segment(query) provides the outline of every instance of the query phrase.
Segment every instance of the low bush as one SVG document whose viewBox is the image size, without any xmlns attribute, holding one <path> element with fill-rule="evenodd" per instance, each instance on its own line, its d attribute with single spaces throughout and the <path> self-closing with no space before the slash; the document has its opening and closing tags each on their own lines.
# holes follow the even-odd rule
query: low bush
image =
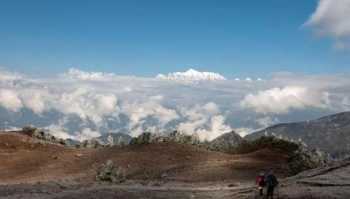
<svg viewBox="0 0 350 199">
<path fill-rule="evenodd" d="M 114 161 L 108 160 L 106 163 L 101 166 L 97 172 L 96 179 L 97 181 L 104 182 L 117 183 L 121 183 L 125 181 L 126 179 L 125 171 L 120 167 L 115 166 L 113 162 Z"/>
<path fill-rule="evenodd" d="M 326 163 L 326 156 L 322 153 L 318 151 L 314 150 L 310 150 L 302 145 L 301 144 L 281 139 L 271 136 L 264 136 L 252 141 L 244 141 L 239 145 L 229 150 L 229 153 L 237 154 L 241 154 L 254 152 L 265 148 L 276 151 L 279 151 L 289 156 L 287 162 L 288 166 L 288 174 L 292 176 L 298 173 L 306 170 L 315 168 L 322 165 Z"/>
<path fill-rule="evenodd" d="M 236 147 L 230 148 L 229 153 L 239 154 L 250 153 L 261 149 L 266 148 L 274 150 L 278 150 L 286 153 L 290 155 L 292 155 L 295 151 L 299 149 L 300 145 L 296 143 L 281 139 L 271 136 L 264 136 L 252 141 L 247 141 L 245 140 L 240 144 Z"/>
</svg>

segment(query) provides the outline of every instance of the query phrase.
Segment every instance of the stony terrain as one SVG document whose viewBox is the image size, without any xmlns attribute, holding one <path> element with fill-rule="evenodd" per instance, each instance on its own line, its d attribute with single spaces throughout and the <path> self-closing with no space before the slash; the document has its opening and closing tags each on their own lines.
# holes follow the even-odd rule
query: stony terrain
<svg viewBox="0 0 350 199">
<path fill-rule="evenodd" d="M 350 198 L 350 159 L 346 160 L 340 161 L 329 165 L 315 169 L 303 172 L 296 176 L 289 178 L 283 182 L 280 188 L 280 196 L 283 198 L 345 198 L 343 199 Z"/>
<path fill-rule="evenodd" d="M 234 188 L 239 184 L 252 184 L 259 169 L 274 167 L 279 176 L 286 176 L 284 168 L 287 163 L 287 157 L 283 154 L 266 149 L 243 155 L 232 155 L 213 151 L 187 144 L 170 143 L 157 143 L 137 145 L 122 147 L 80 148 L 67 147 L 59 144 L 47 142 L 31 137 L 20 132 L 12 132 L 8 133 L 0 133 L 0 185 L 0 193 L 16 198 L 18 194 L 37 194 L 62 192 L 64 190 L 71 190 L 73 186 L 83 187 L 84 192 L 87 187 L 104 190 L 109 188 L 100 185 L 96 186 L 96 175 L 99 168 L 108 160 L 113 161 L 115 165 L 124 169 L 127 181 L 117 186 L 128 187 L 132 187 L 138 190 L 138 186 L 153 186 L 167 190 L 167 185 L 176 183 L 180 194 L 185 194 L 192 189 L 181 191 L 182 187 L 187 188 L 191 185 L 193 189 L 201 192 L 211 186 L 223 183 L 225 188 L 229 185 Z M 86 189 L 87 194 L 91 189 Z M 198 190 L 198 186 L 203 188 Z"/>
</svg>

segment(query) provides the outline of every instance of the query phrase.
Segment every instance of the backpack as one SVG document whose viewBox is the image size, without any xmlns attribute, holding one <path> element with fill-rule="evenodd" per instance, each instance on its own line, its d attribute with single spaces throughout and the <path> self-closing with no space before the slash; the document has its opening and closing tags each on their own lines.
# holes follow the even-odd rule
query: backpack
<svg viewBox="0 0 350 199">
<path fill-rule="evenodd" d="M 260 186 L 265 186 L 265 181 L 264 176 L 258 176 L 257 184 Z"/>
<path fill-rule="evenodd" d="M 267 177 L 267 182 L 268 186 L 274 187 L 278 185 L 278 182 L 275 176 L 274 175 L 270 175 L 268 176 Z"/>
</svg>

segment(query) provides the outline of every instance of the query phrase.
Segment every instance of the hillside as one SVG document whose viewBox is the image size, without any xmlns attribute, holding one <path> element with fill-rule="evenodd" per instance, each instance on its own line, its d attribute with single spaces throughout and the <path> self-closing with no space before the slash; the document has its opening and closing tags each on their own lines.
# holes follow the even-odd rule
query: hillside
<svg viewBox="0 0 350 199">
<path fill-rule="evenodd" d="M 326 166 L 303 172 L 296 176 L 289 178 L 281 185 L 280 192 L 280 196 L 283 198 L 321 198 L 319 199 L 328 198 L 350 198 L 350 193 L 349 189 L 350 185 L 350 175 L 349 177 L 350 169 L 350 160 L 348 159 L 344 160 L 330 164 Z"/>
<path fill-rule="evenodd" d="M 88 197 L 101 198 L 138 198 L 146 196 L 150 198 L 250 198 L 254 192 L 253 184 L 256 174 L 263 169 L 273 169 L 280 180 L 288 175 L 288 167 L 290 159 L 289 154 L 280 149 L 276 150 L 271 146 L 255 148 L 250 152 L 235 155 L 212 151 L 190 144 L 181 144 L 174 142 L 158 142 L 146 144 L 137 144 L 121 147 L 77 148 L 65 146 L 59 143 L 52 143 L 39 139 L 34 138 L 22 132 L 0 132 L 0 193 L 0 197 L 13 198 L 84 198 Z M 347 182 L 348 163 L 330 166 L 302 173 L 298 176 L 282 180 L 281 195 L 299 198 L 299 190 L 304 190 L 304 184 L 308 187 L 315 187 L 307 191 L 318 196 L 314 190 L 318 190 L 320 186 L 345 186 Z M 96 173 L 107 160 L 111 160 L 117 166 L 125 171 L 126 181 L 119 184 L 107 184 L 96 181 Z M 330 194 L 334 194 L 334 189 Z M 272 138 L 266 138 L 265 141 Z M 346 190 L 343 194 L 347 194 Z"/>
<path fill-rule="evenodd" d="M 244 137 L 249 140 L 255 139 L 262 136 L 267 135 L 274 135 L 278 137 L 283 137 L 283 138 L 297 141 L 301 141 L 311 148 L 316 148 L 329 153 L 334 157 L 343 157 L 350 153 L 350 112 L 344 112 L 336 114 L 309 121 L 292 123 L 287 123 L 275 125 L 262 130 L 251 134 Z"/>
<path fill-rule="evenodd" d="M 273 167 L 278 171 L 280 176 L 285 176 L 284 169 L 287 163 L 287 157 L 283 154 L 266 149 L 262 149 L 253 153 L 242 155 L 233 155 L 211 151 L 190 145 L 173 143 L 159 143 L 139 145 L 135 145 L 124 147 L 107 147 L 95 149 L 83 148 L 78 149 L 66 147 L 62 145 L 46 143 L 23 134 L 19 132 L 13 133 L 0 133 L 0 178 L 1 184 L 26 183 L 31 183 L 41 181 L 71 180 L 89 182 L 94 182 L 97 169 L 108 160 L 112 160 L 117 165 L 125 169 L 127 178 L 131 180 L 157 180 L 191 182 L 198 182 L 219 181 L 226 180 L 236 182 L 252 181 L 256 174 L 260 169 Z"/>
<path fill-rule="evenodd" d="M 239 145 L 243 142 L 243 138 L 238 134 L 233 131 L 232 132 L 226 133 L 216 138 L 209 143 L 209 147 L 214 150 L 223 151 L 229 151 L 233 148 L 238 146 Z"/>
</svg>

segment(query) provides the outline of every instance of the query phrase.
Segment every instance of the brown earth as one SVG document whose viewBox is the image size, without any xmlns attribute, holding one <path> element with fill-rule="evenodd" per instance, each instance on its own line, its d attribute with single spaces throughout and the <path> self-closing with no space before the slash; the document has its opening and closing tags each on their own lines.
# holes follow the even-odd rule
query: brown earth
<svg viewBox="0 0 350 199">
<path fill-rule="evenodd" d="M 240 155 L 232 155 L 223 153 L 215 152 L 189 145 L 183 145 L 175 143 L 164 143 L 135 146 L 130 146 L 122 148 L 115 147 L 96 149 L 75 149 L 56 144 L 43 143 L 19 132 L 12 132 L 10 133 L 0 133 L 0 184 L 32 183 L 39 182 L 69 180 L 73 180 L 77 182 L 92 183 L 95 179 L 97 169 L 108 160 L 112 160 L 117 165 L 123 168 L 126 172 L 127 180 L 159 180 L 194 183 L 207 182 L 221 182 L 225 181 L 236 182 L 253 182 L 257 173 L 262 169 L 274 168 L 278 176 L 283 177 L 287 174 L 284 173 L 288 156 L 277 152 L 265 149 L 250 154 Z"/>
<path fill-rule="evenodd" d="M 20 132 L 0 133 L 0 198 L 29 198 L 60 199 L 103 198 L 135 199 L 142 198 L 171 199 L 186 198 L 190 199 L 197 198 L 204 199 L 257 198 L 257 190 L 254 184 L 255 175 L 262 169 L 273 168 L 280 180 L 280 184 L 276 192 L 278 198 L 298 199 L 315 198 L 350 198 L 350 181 L 349 177 L 350 167 L 350 160 L 343 161 L 305 172 L 290 178 L 283 179 L 286 175 L 287 156 L 282 153 L 266 149 L 262 149 L 253 153 L 241 155 L 233 155 L 210 151 L 195 146 L 172 143 L 165 143 L 131 146 L 120 148 L 116 147 L 95 149 L 75 149 L 56 144 L 47 143 L 30 137 Z M 127 181 L 121 184 L 100 184 L 95 181 L 96 170 L 108 160 L 113 160 L 115 164 L 125 169 L 127 176 Z"/>
</svg>

